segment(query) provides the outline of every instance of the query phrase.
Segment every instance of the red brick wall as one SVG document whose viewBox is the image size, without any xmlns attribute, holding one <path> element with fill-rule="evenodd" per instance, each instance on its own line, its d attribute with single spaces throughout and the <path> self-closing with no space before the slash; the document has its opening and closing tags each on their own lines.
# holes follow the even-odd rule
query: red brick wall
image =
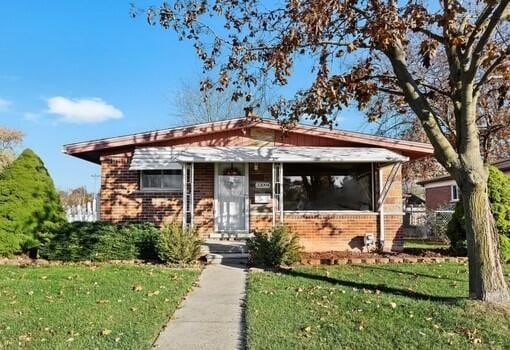
<svg viewBox="0 0 510 350">
<path fill-rule="evenodd" d="M 115 222 L 130 222 L 149 221 L 159 225 L 164 221 L 169 220 L 182 220 L 182 194 L 173 192 L 139 192 L 139 175 L 138 171 L 129 171 L 130 153 L 123 154 L 106 156 L 101 158 L 101 220 Z"/>
<path fill-rule="evenodd" d="M 373 234 L 377 239 L 379 227 L 379 216 L 377 213 L 363 214 L 303 214 L 286 213 L 284 217 L 284 221 L 292 230 L 298 234 L 301 243 L 306 251 L 316 252 L 325 251 L 343 251 L 348 250 L 361 251 L 363 247 L 363 239 L 366 234 Z M 403 247 L 403 232 L 402 227 L 403 219 L 403 215 L 384 215 L 385 233 L 385 250 L 400 251 Z"/>
<path fill-rule="evenodd" d="M 426 204 L 429 209 L 435 210 L 447 204 L 451 201 L 451 186 L 449 185 L 439 187 L 429 188 L 426 189 Z"/>
<path fill-rule="evenodd" d="M 200 164 L 198 163 L 194 165 L 194 224 L 197 228 L 199 232 L 204 238 L 214 231 L 214 213 L 213 209 L 214 203 L 214 164 Z"/>
</svg>

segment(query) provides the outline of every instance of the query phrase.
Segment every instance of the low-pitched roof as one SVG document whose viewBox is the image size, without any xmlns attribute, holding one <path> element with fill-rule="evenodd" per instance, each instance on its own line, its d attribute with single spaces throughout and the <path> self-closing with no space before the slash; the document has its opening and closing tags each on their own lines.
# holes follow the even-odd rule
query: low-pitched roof
<svg viewBox="0 0 510 350">
<path fill-rule="evenodd" d="M 439 182 L 443 181 L 452 180 L 451 176 L 449 175 L 442 175 L 444 176 L 440 176 L 429 179 L 418 181 L 417 184 L 424 186 L 428 184 Z M 500 170 L 504 172 L 506 171 L 510 171 L 510 158 L 504 158 L 506 159 L 499 160 L 491 163 L 492 165 L 497 167 Z"/>
<path fill-rule="evenodd" d="M 208 134 L 212 134 L 221 132 L 255 127 L 273 130 L 281 130 L 281 125 L 274 121 L 265 119 L 249 120 L 243 118 L 229 120 L 144 132 L 133 134 L 75 143 L 64 145 L 63 152 L 98 164 L 101 153 L 118 148 L 148 146 L 154 146 L 161 142 Z M 354 132 L 339 130 L 331 130 L 327 128 L 300 124 L 290 129 L 289 133 L 299 133 L 319 137 L 339 140 L 349 143 L 362 145 L 368 147 L 377 147 L 386 148 L 414 159 L 434 154 L 431 144 L 389 138 Z"/>
</svg>

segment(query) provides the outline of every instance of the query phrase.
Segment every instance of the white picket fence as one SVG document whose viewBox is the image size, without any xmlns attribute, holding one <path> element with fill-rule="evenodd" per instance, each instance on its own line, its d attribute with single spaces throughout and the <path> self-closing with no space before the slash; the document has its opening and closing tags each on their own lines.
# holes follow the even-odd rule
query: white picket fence
<svg viewBox="0 0 510 350">
<path fill-rule="evenodd" d="M 66 210 L 67 218 L 68 222 L 94 222 L 100 220 L 100 202 L 98 196 L 94 196 L 93 200 L 83 204 L 83 205 L 70 206 L 65 208 Z"/>
</svg>

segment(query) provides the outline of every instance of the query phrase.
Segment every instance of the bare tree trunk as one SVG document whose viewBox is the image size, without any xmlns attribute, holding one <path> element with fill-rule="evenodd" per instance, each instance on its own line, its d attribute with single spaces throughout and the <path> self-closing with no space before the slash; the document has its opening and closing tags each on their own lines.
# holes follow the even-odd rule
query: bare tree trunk
<svg viewBox="0 0 510 350">
<path fill-rule="evenodd" d="M 487 180 L 482 183 L 473 184 L 468 181 L 462 181 L 460 185 L 464 207 L 466 232 L 468 246 L 469 268 L 469 292 L 470 298 L 490 302 L 500 303 L 510 301 L 510 293 L 503 272 L 500 260 L 499 243 L 499 239 L 493 216 L 490 207 L 487 191 Z"/>
</svg>

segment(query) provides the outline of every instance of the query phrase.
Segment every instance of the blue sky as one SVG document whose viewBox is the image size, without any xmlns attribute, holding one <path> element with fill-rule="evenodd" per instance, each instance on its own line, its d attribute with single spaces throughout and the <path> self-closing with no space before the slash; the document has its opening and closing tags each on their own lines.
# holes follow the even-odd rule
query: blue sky
<svg viewBox="0 0 510 350">
<path fill-rule="evenodd" d="M 63 144 L 179 125 L 181 120 L 172 115 L 171 95 L 183 81 L 199 80 L 201 68 L 190 43 L 178 41 L 173 32 L 166 32 L 158 27 L 150 27 L 143 18 L 132 19 L 129 15 L 130 1 L 54 0 L 48 1 L 4 1 L 0 15 L 0 125 L 21 130 L 25 135 L 23 147 L 32 148 L 40 155 L 50 172 L 58 188 L 66 189 L 84 185 L 92 192 L 98 181 L 91 176 L 99 173 L 99 166 L 62 154 L 61 150 Z M 357 113 L 346 112 L 340 123 L 341 129 L 358 130 L 364 123 Z M 139 6 L 158 4 L 162 0 L 134 1 Z M 307 75 L 300 72 L 296 81 Z"/>
</svg>

